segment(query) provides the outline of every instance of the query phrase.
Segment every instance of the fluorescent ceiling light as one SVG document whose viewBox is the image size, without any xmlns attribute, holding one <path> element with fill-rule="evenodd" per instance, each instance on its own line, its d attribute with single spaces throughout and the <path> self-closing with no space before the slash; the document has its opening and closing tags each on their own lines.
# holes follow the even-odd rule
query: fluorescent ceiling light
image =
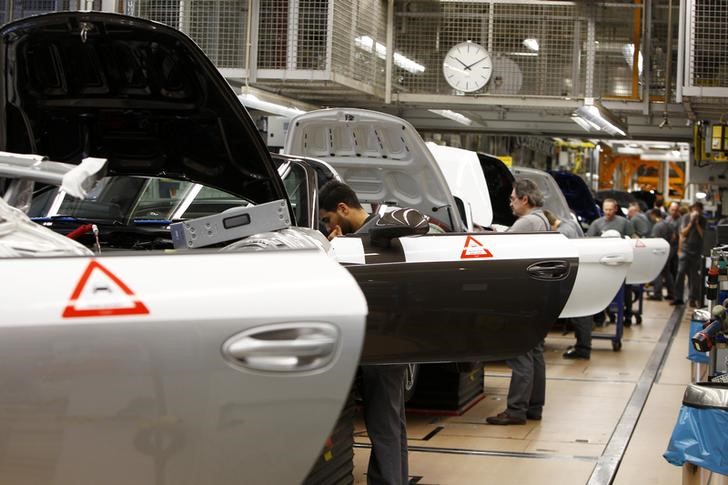
<svg viewBox="0 0 728 485">
<path fill-rule="evenodd" d="M 707 193 L 700 191 L 698 192 L 696 192 L 695 197 L 699 199 L 706 199 L 707 197 Z"/>
<path fill-rule="evenodd" d="M 579 107 L 572 115 L 572 119 L 585 129 L 583 124 L 575 120 L 580 119 L 585 121 L 591 126 L 593 131 L 597 129 L 614 136 L 626 136 L 627 129 L 623 122 L 608 110 L 602 106 L 597 104 L 590 104 L 586 101 L 585 104 Z"/>
<path fill-rule="evenodd" d="M 638 148 L 628 147 L 623 146 L 616 149 L 617 153 L 623 155 L 640 155 L 645 152 L 640 148 Z"/>
<path fill-rule="evenodd" d="M 574 122 L 578 124 L 581 128 L 588 132 L 595 131 L 593 125 L 586 120 L 574 114 L 571 118 Z"/>
<path fill-rule="evenodd" d="M 386 46 L 376 41 L 372 38 L 368 36 L 355 37 L 354 42 L 357 47 L 368 52 L 376 52 L 377 57 L 384 59 L 386 58 Z M 403 69 L 414 74 L 417 74 L 425 71 L 425 67 L 422 65 L 396 52 L 394 52 L 393 59 L 394 64 Z"/>
<path fill-rule="evenodd" d="M 536 52 L 509 52 L 505 54 L 509 56 L 528 57 L 537 57 L 539 54 Z"/>
<path fill-rule="evenodd" d="M 527 38 L 523 40 L 523 45 L 527 48 L 533 51 L 538 52 L 540 47 L 539 44 L 538 40 L 534 38 Z"/>
<path fill-rule="evenodd" d="M 441 116 L 452 120 L 467 126 L 471 126 L 473 124 L 473 120 L 459 113 L 449 110 L 429 109 L 428 111 Z"/>
<path fill-rule="evenodd" d="M 647 152 L 640 154 L 640 160 L 658 161 L 679 162 L 687 159 L 681 155 L 676 156 L 670 151 L 660 153 L 656 152 Z"/>
<path fill-rule="evenodd" d="M 245 107 L 285 117 L 289 119 L 304 113 L 304 111 L 295 107 L 290 107 L 262 100 L 252 94 L 243 94 L 238 96 L 239 99 Z"/>
</svg>

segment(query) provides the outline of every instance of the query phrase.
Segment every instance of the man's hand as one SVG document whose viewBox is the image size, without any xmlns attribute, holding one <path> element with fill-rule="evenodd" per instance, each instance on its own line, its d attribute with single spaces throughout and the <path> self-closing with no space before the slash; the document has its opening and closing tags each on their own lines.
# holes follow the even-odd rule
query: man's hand
<svg viewBox="0 0 728 485">
<path fill-rule="evenodd" d="M 328 240 L 330 241 L 337 237 L 341 236 L 344 234 L 343 233 L 340 226 L 336 224 L 330 232 L 328 236 Z"/>
</svg>

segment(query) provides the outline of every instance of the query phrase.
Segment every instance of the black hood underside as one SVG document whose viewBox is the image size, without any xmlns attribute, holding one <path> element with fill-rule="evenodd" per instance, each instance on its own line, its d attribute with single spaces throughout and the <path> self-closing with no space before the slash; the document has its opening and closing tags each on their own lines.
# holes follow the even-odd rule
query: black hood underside
<svg viewBox="0 0 728 485">
<path fill-rule="evenodd" d="M 165 25 L 127 16 L 94 12 L 62 12 L 25 19 L 1 27 L 3 77 L 0 150 L 45 155 L 56 161 L 77 163 L 87 156 L 108 158 L 110 175 L 160 176 L 192 181 L 220 189 L 258 203 L 286 198 L 282 185 L 258 131 L 228 84 L 201 50 L 184 34 Z"/>
</svg>

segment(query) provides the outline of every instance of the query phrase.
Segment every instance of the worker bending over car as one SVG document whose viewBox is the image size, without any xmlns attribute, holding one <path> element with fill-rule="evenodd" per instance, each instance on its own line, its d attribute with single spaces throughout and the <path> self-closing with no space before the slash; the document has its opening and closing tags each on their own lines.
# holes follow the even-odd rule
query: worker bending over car
<svg viewBox="0 0 728 485">
<path fill-rule="evenodd" d="M 369 484 L 403 485 L 408 483 L 408 454 L 404 392 L 406 365 L 360 365 L 361 379 L 361 392 L 363 400 L 365 426 L 372 445 L 367 472 L 367 480 Z M 378 216 L 368 214 L 361 205 L 355 192 L 346 184 L 336 181 L 330 181 L 321 188 L 319 198 L 319 213 L 321 222 L 327 227 L 329 240 L 349 234 L 366 232 L 368 225 Z"/>
</svg>

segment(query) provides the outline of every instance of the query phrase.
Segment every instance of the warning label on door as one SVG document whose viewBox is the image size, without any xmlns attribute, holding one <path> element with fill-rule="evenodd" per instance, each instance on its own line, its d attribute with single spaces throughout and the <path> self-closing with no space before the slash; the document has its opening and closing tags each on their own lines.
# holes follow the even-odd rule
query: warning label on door
<svg viewBox="0 0 728 485">
<path fill-rule="evenodd" d="M 640 240 L 642 239 L 637 238 L 635 241 L 634 247 L 646 247 L 646 246 L 643 241 Z"/>
<path fill-rule="evenodd" d="M 129 315 L 144 315 L 149 314 L 149 310 L 135 295 L 128 286 L 106 268 L 96 261 L 91 261 L 78 282 L 62 315 L 63 318 Z"/>
<path fill-rule="evenodd" d="M 480 258 L 486 258 L 493 257 L 493 254 L 478 241 L 478 240 L 471 236 L 467 236 L 461 255 L 461 259 Z"/>
</svg>

